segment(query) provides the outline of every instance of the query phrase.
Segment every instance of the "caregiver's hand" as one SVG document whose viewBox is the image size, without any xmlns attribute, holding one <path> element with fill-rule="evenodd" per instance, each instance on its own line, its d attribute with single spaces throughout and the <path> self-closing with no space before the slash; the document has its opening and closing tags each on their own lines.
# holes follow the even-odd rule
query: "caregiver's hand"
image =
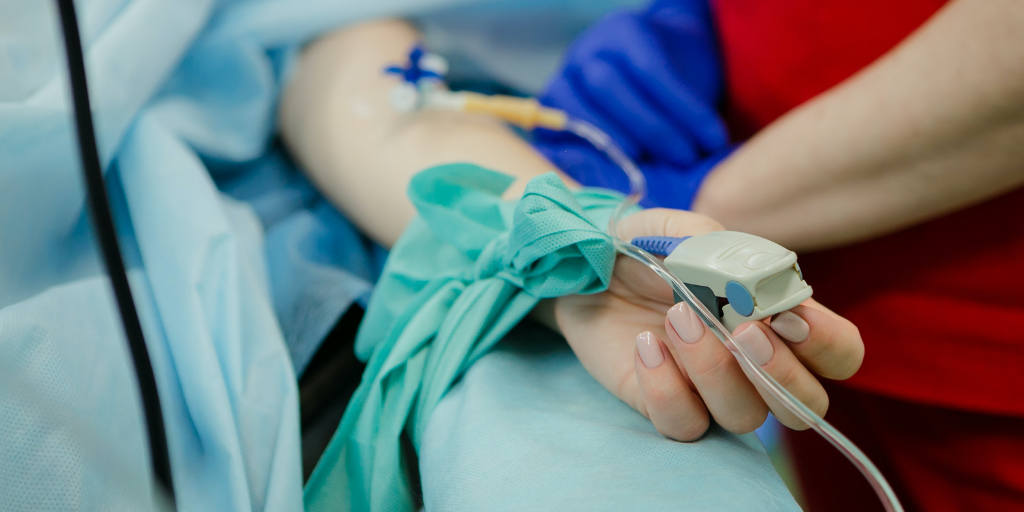
<svg viewBox="0 0 1024 512">
<path fill-rule="evenodd" d="M 637 160 L 654 159 L 685 166 L 724 146 L 728 139 L 725 126 L 714 108 L 722 89 L 721 67 L 707 2 L 703 0 L 658 0 L 642 11 L 626 10 L 612 13 L 596 23 L 572 43 L 559 70 L 539 98 L 542 103 L 565 110 L 572 116 L 594 124 L 618 142 L 627 154 Z M 559 140 L 559 135 L 540 132 L 539 143 L 549 144 Z"/>
<path fill-rule="evenodd" d="M 707 429 L 711 418 L 727 430 L 737 433 L 751 432 L 763 423 L 770 409 L 783 424 L 798 429 L 807 427 L 748 379 L 730 352 L 684 303 L 674 305 L 671 289 L 649 269 L 629 258 L 620 256 L 608 291 L 598 294 L 561 297 L 554 304 L 555 320 L 584 367 L 611 392 L 649 418 L 664 436 L 683 441 L 697 440 Z M 749 322 L 736 328 L 734 337 L 764 369 L 814 411 L 824 415 L 829 399 L 815 376 L 842 380 L 855 374 L 863 358 L 863 345 L 856 326 L 810 299 L 768 322 Z M 653 208 L 630 216 L 622 220 L 619 234 L 627 240 L 637 236 L 676 236 L 699 235 L 723 228 L 715 221 L 691 212 Z"/>
</svg>

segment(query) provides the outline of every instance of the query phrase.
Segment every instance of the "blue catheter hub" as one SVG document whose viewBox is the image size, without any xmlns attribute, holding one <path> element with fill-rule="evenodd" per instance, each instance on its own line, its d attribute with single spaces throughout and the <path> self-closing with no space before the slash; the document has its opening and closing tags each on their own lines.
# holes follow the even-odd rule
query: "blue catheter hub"
<svg viewBox="0 0 1024 512">
<path fill-rule="evenodd" d="M 426 69 L 423 65 L 424 56 L 428 54 L 421 45 L 416 45 L 410 52 L 408 58 L 408 62 L 404 67 L 395 65 L 387 67 L 384 71 L 388 74 L 392 74 L 400 76 L 405 82 L 416 85 L 423 80 L 443 80 L 443 75 L 436 70 Z"/>
</svg>

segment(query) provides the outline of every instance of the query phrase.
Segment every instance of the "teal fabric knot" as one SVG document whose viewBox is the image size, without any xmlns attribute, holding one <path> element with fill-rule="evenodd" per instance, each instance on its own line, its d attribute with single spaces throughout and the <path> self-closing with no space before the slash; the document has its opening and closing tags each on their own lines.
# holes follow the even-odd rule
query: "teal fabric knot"
<svg viewBox="0 0 1024 512">
<path fill-rule="evenodd" d="M 514 179 L 467 163 L 433 167 L 413 177 L 408 194 L 419 213 L 391 252 L 357 336 L 356 353 L 368 362 L 361 384 L 350 401 L 340 425 L 306 486 L 306 510 L 414 510 L 414 505 L 400 438 L 406 432 L 416 448 L 430 414 L 455 380 L 523 318 L 541 299 L 577 293 L 596 293 L 607 289 L 616 257 L 610 238 L 603 229 L 612 210 L 623 198 L 615 192 L 593 189 L 570 192 L 553 173 L 531 179 L 518 202 L 501 201 L 501 195 Z"/>
<path fill-rule="evenodd" d="M 576 293 L 589 293 L 606 289 L 614 260 L 614 250 L 609 236 L 587 217 L 582 207 L 571 192 L 567 190 L 558 177 L 552 173 L 538 177 L 531 181 L 514 211 L 511 228 L 495 236 L 477 253 L 473 271 L 467 275 L 468 280 L 479 280 L 497 276 L 538 298 L 554 297 Z M 436 206 L 437 197 L 417 196 L 414 200 L 420 208 L 427 203 Z M 429 173 L 425 173 L 414 182 L 431 180 L 437 178 Z M 622 197 L 608 196 L 613 207 Z M 499 175 L 504 181 L 511 179 L 503 175 Z M 480 169 L 469 168 L 478 174 Z M 444 225 L 438 222 L 431 225 Z"/>
<path fill-rule="evenodd" d="M 538 177 L 529 183 L 515 213 L 509 244 L 504 263 L 520 280 L 517 285 L 535 297 L 546 298 L 578 293 L 595 293 L 607 288 L 614 267 L 615 252 L 611 239 L 600 226 L 587 217 L 575 196 L 565 188 L 560 179 L 552 173 Z M 605 194 L 606 206 L 613 209 L 622 196 Z"/>
</svg>

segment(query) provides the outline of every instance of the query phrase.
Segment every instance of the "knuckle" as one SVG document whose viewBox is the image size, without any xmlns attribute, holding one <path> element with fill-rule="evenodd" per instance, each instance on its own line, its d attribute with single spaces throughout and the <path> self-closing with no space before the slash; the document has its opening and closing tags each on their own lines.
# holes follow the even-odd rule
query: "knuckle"
<svg viewBox="0 0 1024 512">
<path fill-rule="evenodd" d="M 845 380 L 851 378 L 859 369 L 862 364 L 864 355 L 863 346 L 860 346 L 847 357 L 845 357 L 832 376 L 827 377 L 836 380 Z"/>
<path fill-rule="evenodd" d="M 637 376 L 633 371 L 627 371 L 622 373 L 612 392 L 621 399 L 626 402 L 635 404 L 634 408 L 643 413 L 647 409 L 643 407 L 643 402 L 639 392 L 639 384 Z"/>
<path fill-rule="evenodd" d="M 672 406 L 678 399 L 680 390 L 677 386 L 665 383 L 657 383 L 646 386 L 643 391 L 645 400 L 649 407 L 660 409 Z"/>
<path fill-rule="evenodd" d="M 804 396 L 798 398 L 809 408 L 820 416 L 824 415 L 828 408 L 829 401 L 827 393 L 811 376 L 811 391 Z M 794 365 L 777 375 L 773 375 L 778 383 L 786 389 L 796 394 L 795 390 L 808 389 L 808 385 L 800 386 L 800 381 L 806 377 L 797 365 Z"/>
<path fill-rule="evenodd" d="M 725 228 L 722 224 L 712 218 L 701 215 L 701 217 L 703 220 L 703 228 L 705 233 L 724 230 Z"/>
<path fill-rule="evenodd" d="M 799 381 L 801 377 L 801 373 L 795 364 L 789 366 L 782 371 L 772 377 L 783 387 L 789 390 L 793 389 Z"/>
<path fill-rule="evenodd" d="M 702 380 L 719 381 L 727 378 L 732 369 L 735 360 L 731 354 L 727 352 L 719 352 L 710 357 L 700 358 L 693 362 L 693 373 L 691 376 Z"/>
<path fill-rule="evenodd" d="M 679 423 L 666 425 L 664 424 L 654 424 L 660 434 L 667 438 L 682 442 L 690 442 L 695 441 L 702 437 L 709 427 L 710 424 L 706 416 L 694 414 L 689 414 Z"/>
<path fill-rule="evenodd" d="M 757 405 L 744 409 L 742 413 L 721 419 L 716 417 L 716 421 L 725 429 L 730 432 L 737 434 L 745 434 L 754 431 L 763 424 L 767 417 L 769 411 L 767 405 L 762 402 Z"/>
<path fill-rule="evenodd" d="M 675 223 L 674 220 L 675 216 L 672 210 L 661 208 L 657 208 L 656 211 L 661 221 L 660 233 L 667 236 L 673 236 L 678 234 L 672 229 Z"/>
<path fill-rule="evenodd" d="M 723 226 L 716 221 L 703 215 L 691 212 L 664 208 L 650 208 L 636 214 L 625 217 L 619 229 L 623 235 L 638 236 L 695 236 L 723 230 Z"/>
<path fill-rule="evenodd" d="M 718 222 L 706 216 L 690 212 L 686 212 L 673 210 L 666 210 L 665 217 L 664 232 L 670 236 L 699 235 L 721 230 L 724 229 Z"/>
<path fill-rule="evenodd" d="M 823 337 L 815 343 L 806 345 L 804 356 L 814 361 L 822 360 L 826 361 L 834 355 L 836 344 L 836 334 L 834 330 L 827 330 Z"/>
<path fill-rule="evenodd" d="M 790 429 L 797 431 L 801 431 L 809 429 L 811 425 L 809 425 L 793 415 L 792 417 L 782 414 L 776 417 L 781 424 Z"/>
<path fill-rule="evenodd" d="M 848 334 L 842 334 L 838 332 L 830 332 L 827 337 L 809 356 L 813 360 L 817 360 L 822 362 L 816 369 L 818 374 L 829 379 L 844 380 L 853 376 L 859 369 L 863 362 L 864 354 L 864 346 L 857 328 L 852 323 L 846 322 L 850 325 L 845 330 Z"/>
</svg>

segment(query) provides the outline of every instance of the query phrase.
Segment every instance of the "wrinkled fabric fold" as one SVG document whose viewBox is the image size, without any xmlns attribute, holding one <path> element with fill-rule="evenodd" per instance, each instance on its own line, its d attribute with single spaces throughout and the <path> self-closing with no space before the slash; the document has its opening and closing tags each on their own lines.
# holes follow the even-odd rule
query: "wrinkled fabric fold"
<svg viewBox="0 0 1024 512">
<path fill-rule="evenodd" d="M 615 250 L 603 227 L 608 215 L 623 197 L 615 192 L 596 190 L 569 191 L 553 173 L 531 179 L 520 201 L 513 203 L 502 201 L 500 197 L 513 178 L 469 164 L 453 164 L 427 169 L 412 179 L 408 195 L 420 213 L 393 248 L 357 337 L 357 354 L 369 362 L 361 384 L 349 404 L 339 428 L 308 483 L 305 496 L 307 510 L 414 510 L 400 437 L 405 432 L 417 448 L 430 414 L 456 379 L 534 308 L 540 299 L 572 294 L 601 292 L 608 287 L 615 260 Z"/>
<path fill-rule="evenodd" d="M 97 138 L 118 230 L 160 391 L 179 509 L 228 511 L 301 510 L 303 487 L 297 375 L 302 373 L 323 340 L 352 303 L 364 304 L 386 256 L 316 192 L 284 153 L 274 134 L 278 96 L 289 78 L 302 46 L 321 34 L 355 22 L 387 16 L 412 17 L 433 27 L 426 44 L 445 35 L 453 47 L 474 46 L 475 61 L 499 61 L 519 70 L 536 55 L 557 55 L 576 32 L 617 1 L 409 0 L 342 2 L 335 0 L 77 0 Z M 135 388 L 117 318 L 85 207 L 55 2 L 0 2 L 0 361 L 0 419 L 0 450 L 0 510 L 60 509 L 61 499 L 71 503 L 66 509 L 141 508 L 117 506 L 116 487 L 95 464 L 58 463 L 77 456 L 81 443 L 117 446 L 106 452 L 130 475 L 149 475 L 137 395 L 121 393 Z M 75 412 L 78 426 L 70 436 L 64 424 L 41 416 L 44 407 Z M 43 335 L 52 351 L 31 360 L 22 350 Z M 539 27 L 546 37 L 538 41 L 524 27 Z M 4 399 L 30 387 L 43 393 Z M 492 59 L 498 48 L 519 58 Z M 65 356 L 79 365 L 69 372 L 62 366 Z M 48 392 L 57 388 L 75 391 L 68 396 Z M 25 369 L 30 362 L 47 371 Z M 148 497 L 149 486 L 135 490 Z M 17 410 L 27 403 L 37 410 Z"/>
</svg>

